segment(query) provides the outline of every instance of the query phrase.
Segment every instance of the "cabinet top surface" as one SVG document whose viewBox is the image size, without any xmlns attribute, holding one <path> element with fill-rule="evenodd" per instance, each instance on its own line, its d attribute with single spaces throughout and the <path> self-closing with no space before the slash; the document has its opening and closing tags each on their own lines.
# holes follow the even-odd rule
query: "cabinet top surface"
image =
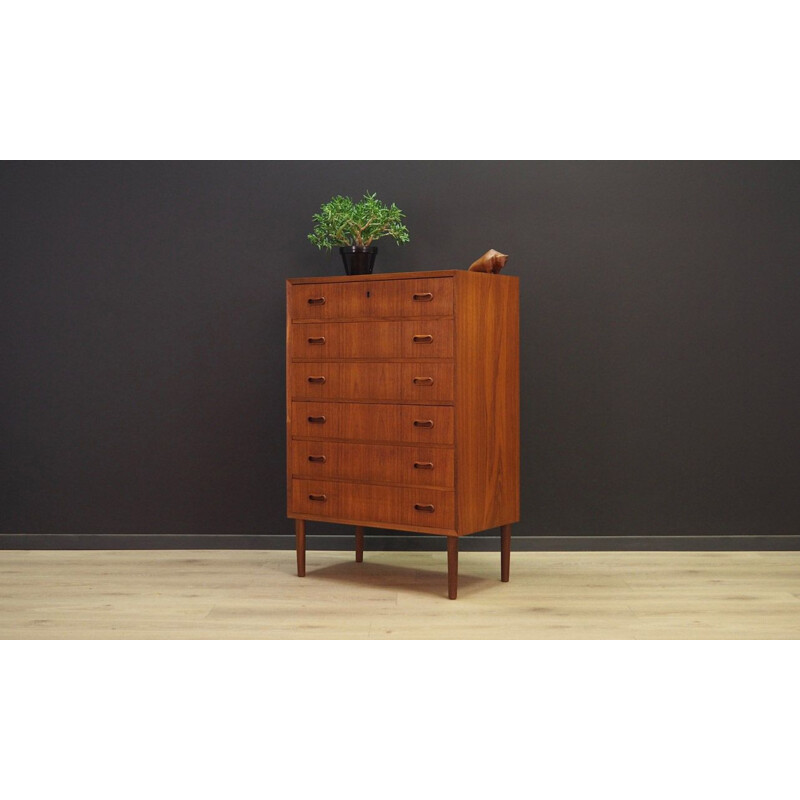
<svg viewBox="0 0 800 800">
<path fill-rule="evenodd" d="M 470 272 L 466 270 L 439 270 L 433 271 L 404 272 L 356 275 L 349 276 L 345 275 L 319 277 L 293 278 L 286 279 L 288 284 L 295 285 L 315 283 L 351 282 L 381 280 L 396 280 L 442 278 L 453 277 L 458 274 L 481 275 L 487 275 L 487 273 Z M 502 278 L 517 277 L 506 275 L 495 275 Z"/>
</svg>

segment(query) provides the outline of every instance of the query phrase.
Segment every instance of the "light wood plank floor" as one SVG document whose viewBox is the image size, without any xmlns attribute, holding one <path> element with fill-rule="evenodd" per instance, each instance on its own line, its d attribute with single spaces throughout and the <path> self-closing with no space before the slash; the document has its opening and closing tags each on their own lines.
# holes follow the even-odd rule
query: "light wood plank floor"
<svg viewBox="0 0 800 800">
<path fill-rule="evenodd" d="M 355 564 L 352 552 L 308 551 L 306 578 L 297 578 L 294 553 L 285 551 L 0 551 L 0 639 L 704 639 L 800 639 L 800 552 L 512 552 L 510 583 L 499 582 L 499 553 L 460 553 L 459 600 L 446 599 L 446 554 L 435 552 L 365 552 L 364 563 Z"/>
</svg>

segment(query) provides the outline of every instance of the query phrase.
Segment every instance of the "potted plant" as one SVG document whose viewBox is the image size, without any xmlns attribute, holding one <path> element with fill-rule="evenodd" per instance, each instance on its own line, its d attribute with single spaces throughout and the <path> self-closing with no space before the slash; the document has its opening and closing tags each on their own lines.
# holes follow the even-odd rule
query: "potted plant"
<svg viewBox="0 0 800 800">
<path fill-rule="evenodd" d="M 387 236 L 394 238 L 398 245 L 409 242 L 409 233 L 402 221 L 405 215 L 393 204 L 387 207 L 373 194 L 366 193 L 360 202 L 354 203 L 350 197 L 337 196 L 321 206 L 320 211 L 311 217 L 315 225 L 313 231 L 307 238 L 319 248 L 329 250 L 337 244 L 344 261 L 345 271 L 348 275 L 372 273 L 378 248 L 371 245 L 377 239 Z"/>
</svg>

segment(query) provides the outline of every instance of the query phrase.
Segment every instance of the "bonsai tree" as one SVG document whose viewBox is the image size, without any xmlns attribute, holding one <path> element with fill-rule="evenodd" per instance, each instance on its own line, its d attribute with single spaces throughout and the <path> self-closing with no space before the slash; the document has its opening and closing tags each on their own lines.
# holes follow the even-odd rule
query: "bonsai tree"
<svg viewBox="0 0 800 800">
<path fill-rule="evenodd" d="M 398 245 L 409 242 L 409 233 L 402 220 L 405 215 L 393 204 L 388 207 L 376 198 L 376 194 L 366 193 L 359 203 L 354 203 L 350 197 L 337 196 L 321 206 L 320 211 L 312 217 L 315 226 L 308 239 L 320 249 L 330 250 L 333 246 L 348 247 L 356 246 L 365 248 L 370 246 L 373 241 L 386 236 L 394 238 Z"/>
</svg>

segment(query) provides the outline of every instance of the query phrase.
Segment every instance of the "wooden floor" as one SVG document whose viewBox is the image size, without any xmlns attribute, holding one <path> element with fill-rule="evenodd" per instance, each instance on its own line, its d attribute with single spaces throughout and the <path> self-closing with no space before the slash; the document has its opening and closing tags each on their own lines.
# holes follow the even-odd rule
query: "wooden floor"
<svg viewBox="0 0 800 800">
<path fill-rule="evenodd" d="M 445 552 L 365 552 L 363 564 L 355 564 L 352 552 L 308 551 L 306 578 L 297 578 L 294 552 L 288 551 L 0 551 L 0 639 L 741 639 L 800 639 L 800 552 L 512 552 L 510 583 L 499 582 L 500 553 L 460 553 L 459 600 L 447 600 Z"/>
</svg>

